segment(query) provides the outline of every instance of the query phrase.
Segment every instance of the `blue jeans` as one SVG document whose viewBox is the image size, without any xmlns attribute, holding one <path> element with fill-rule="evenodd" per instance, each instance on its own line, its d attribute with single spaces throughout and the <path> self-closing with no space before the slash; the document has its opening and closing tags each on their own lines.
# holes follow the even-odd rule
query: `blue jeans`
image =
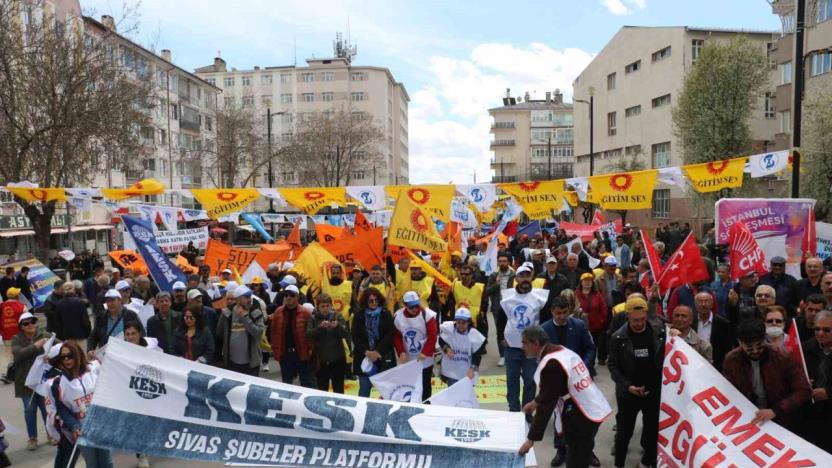
<svg viewBox="0 0 832 468">
<path fill-rule="evenodd" d="M 29 396 L 24 396 L 21 398 L 24 406 L 24 417 L 27 429 L 28 436 L 31 440 L 37 438 L 37 410 L 40 409 L 41 415 L 45 425 L 46 412 L 44 398 L 40 395 L 34 393 Z"/>
<path fill-rule="evenodd" d="M 309 360 L 305 361 L 300 360 L 296 351 L 290 351 L 280 358 L 279 364 L 281 371 L 281 378 L 283 383 L 292 384 L 296 376 L 299 377 L 301 386 L 308 388 L 317 388 L 315 380 Z"/>
<path fill-rule="evenodd" d="M 111 452 L 107 449 L 103 449 L 79 445 L 78 448 L 84 459 L 87 468 L 114 468 Z"/>
<path fill-rule="evenodd" d="M 520 348 L 505 347 L 505 364 L 507 383 L 507 401 L 511 412 L 519 412 L 523 406 L 535 397 L 536 389 L 536 385 L 534 381 L 534 376 L 537 366 L 537 360 L 534 358 L 526 358 L 524 351 Z M 523 384 L 522 405 L 520 401 L 520 379 L 522 375 Z"/>
<path fill-rule="evenodd" d="M 359 385 L 358 396 L 363 397 L 369 397 L 372 389 L 372 384 L 369 377 L 366 375 L 358 375 Z"/>
</svg>

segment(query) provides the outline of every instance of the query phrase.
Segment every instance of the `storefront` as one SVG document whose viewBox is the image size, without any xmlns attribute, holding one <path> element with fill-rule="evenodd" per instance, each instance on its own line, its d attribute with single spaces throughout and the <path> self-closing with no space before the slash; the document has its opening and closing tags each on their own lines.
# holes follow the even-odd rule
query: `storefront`
<svg viewBox="0 0 832 468">
<path fill-rule="evenodd" d="M 71 225 L 68 221 L 66 213 L 53 215 L 50 239 L 50 256 L 61 249 L 70 249 L 76 252 L 84 250 L 94 250 L 100 255 L 106 255 L 110 249 L 111 233 L 114 227 L 106 217 L 96 216 L 94 212 L 79 218 L 73 214 Z M 36 244 L 34 234 L 30 220 L 26 215 L 0 215 L 0 259 L 8 258 L 9 254 L 15 254 L 17 258 L 25 258 L 31 252 L 36 251 Z"/>
</svg>

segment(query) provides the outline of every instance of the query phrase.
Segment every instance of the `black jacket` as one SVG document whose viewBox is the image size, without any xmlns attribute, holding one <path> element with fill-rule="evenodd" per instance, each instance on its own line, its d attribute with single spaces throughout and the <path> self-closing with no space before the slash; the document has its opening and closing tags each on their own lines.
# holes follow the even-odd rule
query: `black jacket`
<svg viewBox="0 0 832 468">
<path fill-rule="evenodd" d="M 393 344 L 394 326 L 393 317 L 383 309 L 380 314 L 379 325 L 379 340 L 373 349 L 370 348 L 368 334 L 366 329 L 365 312 L 354 313 L 351 331 L 353 346 L 353 370 L 356 375 L 361 375 L 365 374 L 361 370 L 361 364 L 365 356 L 365 352 L 369 350 L 378 351 L 381 355 L 380 362 L 377 362 L 380 371 L 386 370 L 395 366 L 396 362 L 395 352 Z"/>
<path fill-rule="evenodd" d="M 717 314 L 713 314 L 710 339 L 709 341 L 712 347 L 713 365 L 717 370 L 721 372 L 724 359 L 727 354 L 737 346 L 735 335 L 735 329 L 727 319 Z M 698 330 L 698 314 L 694 313 L 694 321 L 692 327 L 695 331 Z"/>
<path fill-rule="evenodd" d="M 540 324 L 552 318 L 551 313 L 551 306 L 554 299 L 559 296 L 564 289 L 570 289 L 569 282 L 565 276 L 556 272 L 554 279 L 549 278 L 548 272 L 545 271 L 536 277 L 546 279 L 544 289 L 549 291 L 546 303 L 540 313 Z"/>
<path fill-rule="evenodd" d="M 212 364 L 214 361 L 214 353 L 215 345 L 213 333 L 209 330 L 208 326 L 204 326 L 201 330 L 197 329 L 195 334 L 191 338 L 192 360 L 200 362 L 204 364 Z M 186 330 L 179 326 L 174 332 L 174 342 L 172 348 L 172 354 L 184 358 L 187 350 L 187 341 Z M 148 321 L 148 328 L 150 325 L 150 321 Z"/>
<path fill-rule="evenodd" d="M 832 355 L 825 355 L 817 342 L 815 338 L 803 341 L 802 346 L 806 366 L 812 386 L 812 388 L 822 388 L 826 389 L 827 395 L 832 395 Z M 828 400 L 820 402 L 810 403 L 809 411 L 818 414 L 828 415 L 832 414 L 832 401 Z"/>
<path fill-rule="evenodd" d="M 87 301 L 76 297 L 68 297 L 59 301 L 55 304 L 55 308 L 53 321 L 54 331 L 60 340 L 75 339 L 86 339 L 90 337 L 91 330 L 91 326 L 87 309 Z"/>
<path fill-rule="evenodd" d="M 619 330 L 612 334 L 609 345 L 609 353 L 607 365 L 612 378 L 616 385 L 616 397 L 624 397 L 629 394 L 628 389 L 636 375 L 636 365 L 629 325 L 625 324 Z M 648 322 L 653 334 L 653 350 L 657 368 L 660 372 L 663 367 L 665 339 L 665 329 L 659 329 Z"/>
<path fill-rule="evenodd" d="M 159 347 L 167 354 L 174 354 L 174 343 L 168 342 L 167 336 L 164 324 L 159 315 L 157 310 L 156 314 L 148 319 L 147 324 L 147 336 L 155 338 L 158 340 Z M 176 311 L 171 308 L 169 312 L 169 317 L 172 321 L 171 326 L 173 331 L 172 335 L 175 337 L 176 331 L 182 324 L 182 313 Z"/>
<path fill-rule="evenodd" d="M 100 314 L 95 317 L 94 327 L 87 341 L 87 350 L 94 350 L 106 345 L 109 339 L 109 335 L 110 329 L 108 329 L 107 325 L 109 314 L 106 310 L 104 313 Z M 135 322 L 142 323 L 136 313 L 127 309 L 122 309 L 122 314 L 120 318 L 122 324 L 129 322 Z"/>
</svg>

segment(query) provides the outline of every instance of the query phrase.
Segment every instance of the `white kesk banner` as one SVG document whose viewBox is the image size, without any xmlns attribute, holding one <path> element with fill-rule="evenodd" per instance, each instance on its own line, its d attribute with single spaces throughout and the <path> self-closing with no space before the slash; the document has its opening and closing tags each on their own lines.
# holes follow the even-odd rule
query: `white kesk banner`
<svg viewBox="0 0 832 468">
<path fill-rule="evenodd" d="M 245 375 L 164 354 L 119 340 L 111 340 L 85 421 L 81 444 L 130 453 L 141 453 L 153 456 L 234 464 L 244 463 L 259 466 L 308 466 L 448 468 L 523 467 L 523 458 L 516 452 L 525 439 L 525 423 L 520 413 L 434 406 L 355 397 L 319 391 Z"/>
<path fill-rule="evenodd" d="M 421 403 L 422 385 L 422 363 L 416 360 L 412 360 L 402 365 L 400 365 L 370 377 L 370 380 L 385 400 L 417 403 Z"/>
<path fill-rule="evenodd" d="M 663 366 L 658 442 L 658 467 L 671 467 L 733 466 L 742 467 L 771 466 L 832 467 L 832 456 L 771 421 L 758 425 L 752 424 L 757 408 L 700 355 L 681 339 L 669 339 Z"/>
<path fill-rule="evenodd" d="M 193 242 L 196 248 L 202 250 L 206 249 L 209 237 L 208 226 L 199 228 L 187 229 L 183 229 L 175 231 L 156 231 L 155 235 L 157 243 L 163 252 L 167 254 L 172 254 L 181 252 L 187 246 L 189 242 Z M 131 236 L 124 234 L 124 245 L 125 249 L 129 249 L 136 250 L 136 246 Z"/>
<path fill-rule="evenodd" d="M 429 400 L 433 405 L 471 408 L 479 408 L 479 403 L 476 395 L 475 386 L 475 382 L 466 377 L 459 380 L 452 385 L 433 396 Z"/>
</svg>

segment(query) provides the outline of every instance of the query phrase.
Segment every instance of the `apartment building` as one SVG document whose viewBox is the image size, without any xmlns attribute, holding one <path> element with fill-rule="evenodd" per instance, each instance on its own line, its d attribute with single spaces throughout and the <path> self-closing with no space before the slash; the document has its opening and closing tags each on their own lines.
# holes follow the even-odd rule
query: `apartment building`
<svg viewBox="0 0 832 468">
<path fill-rule="evenodd" d="M 352 65 L 353 52 L 338 39 L 336 43 L 335 57 L 307 59 L 306 66 L 270 66 L 262 68 L 258 66 L 248 70 L 229 69 L 222 58 L 216 57 L 213 64 L 196 70 L 196 75 L 222 90 L 222 101 L 219 106 L 249 108 L 262 115 L 264 135 L 267 110 L 276 115 L 272 123 L 273 142 L 288 141 L 292 136 L 297 124 L 305 115 L 348 107 L 353 112 L 366 112 L 373 116 L 376 123 L 384 132 L 384 140 L 378 149 L 383 161 L 377 167 L 354 171 L 350 178 L 350 185 L 409 184 L 408 94 L 403 84 L 395 80 L 389 69 L 381 67 Z M 304 186 L 312 184 L 291 167 L 274 167 L 274 184 L 278 186 Z M 264 168 L 262 175 L 254 180 L 254 187 L 268 187 L 268 169 Z"/>
<path fill-rule="evenodd" d="M 771 0 L 772 13 L 780 17 L 782 28 L 774 43 L 772 54 L 778 68 L 776 94 L 774 109 L 777 113 L 778 131 L 774 139 L 774 149 L 779 150 L 791 148 L 793 144 L 792 138 L 794 98 L 793 82 L 796 78 L 793 60 L 795 47 L 794 34 L 796 15 L 796 0 Z M 832 0 L 800 0 L 805 2 L 804 57 L 805 55 L 804 82 L 804 96 L 825 81 L 830 80 L 832 69 Z"/>
<path fill-rule="evenodd" d="M 671 111 L 683 86 L 684 78 L 694 65 L 704 45 L 710 41 L 728 41 L 740 34 L 745 35 L 770 57 L 772 79 L 770 89 L 760 96 L 751 124 L 755 152 L 774 150 L 774 137 L 779 127 L 774 110 L 776 69 L 772 56 L 778 34 L 770 31 L 748 31 L 707 29 L 688 27 L 642 27 L 626 26 L 621 28 L 574 81 L 575 125 L 576 176 L 590 176 L 590 125 L 593 129 L 594 142 L 592 155 L 595 175 L 612 172 L 615 165 L 624 158 L 633 158 L 642 162 L 645 168 L 661 168 L 682 165 L 681 147 L 674 133 Z M 667 220 L 694 221 L 698 226 L 699 220 L 711 216 L 709 212 L 698 212 L 684 190 L 675 186 L 658 185 L 654 192 L 652 209 L 634 211 L 628 214 L 628 222 L 645 226 L 654 225 Z M 781 189 L 776 181 L 765 181 L 761 194 Z M 590 100 L 593 106 L 593 123 L 589 120 Z"/>
<path fill-rule="evenodd" d="M 545 93 L 545 99 L 535 100 L 527 92 L 524 97 L 512 97 L 508 89 L 503 100 L 503 106 L 489 109 L 489 113 L 492 118 L 491 132 L 494 136 L 489 146 L 493 153 L 490 166 L 494 171 L 492 182 L 514 182 L 530 180 L 540 180 L 559 179 L 572 177 L 574 161 L 573 150 L 573 104 L 563 102 L 563 95 L 559 90 Z"/>
</svg>

